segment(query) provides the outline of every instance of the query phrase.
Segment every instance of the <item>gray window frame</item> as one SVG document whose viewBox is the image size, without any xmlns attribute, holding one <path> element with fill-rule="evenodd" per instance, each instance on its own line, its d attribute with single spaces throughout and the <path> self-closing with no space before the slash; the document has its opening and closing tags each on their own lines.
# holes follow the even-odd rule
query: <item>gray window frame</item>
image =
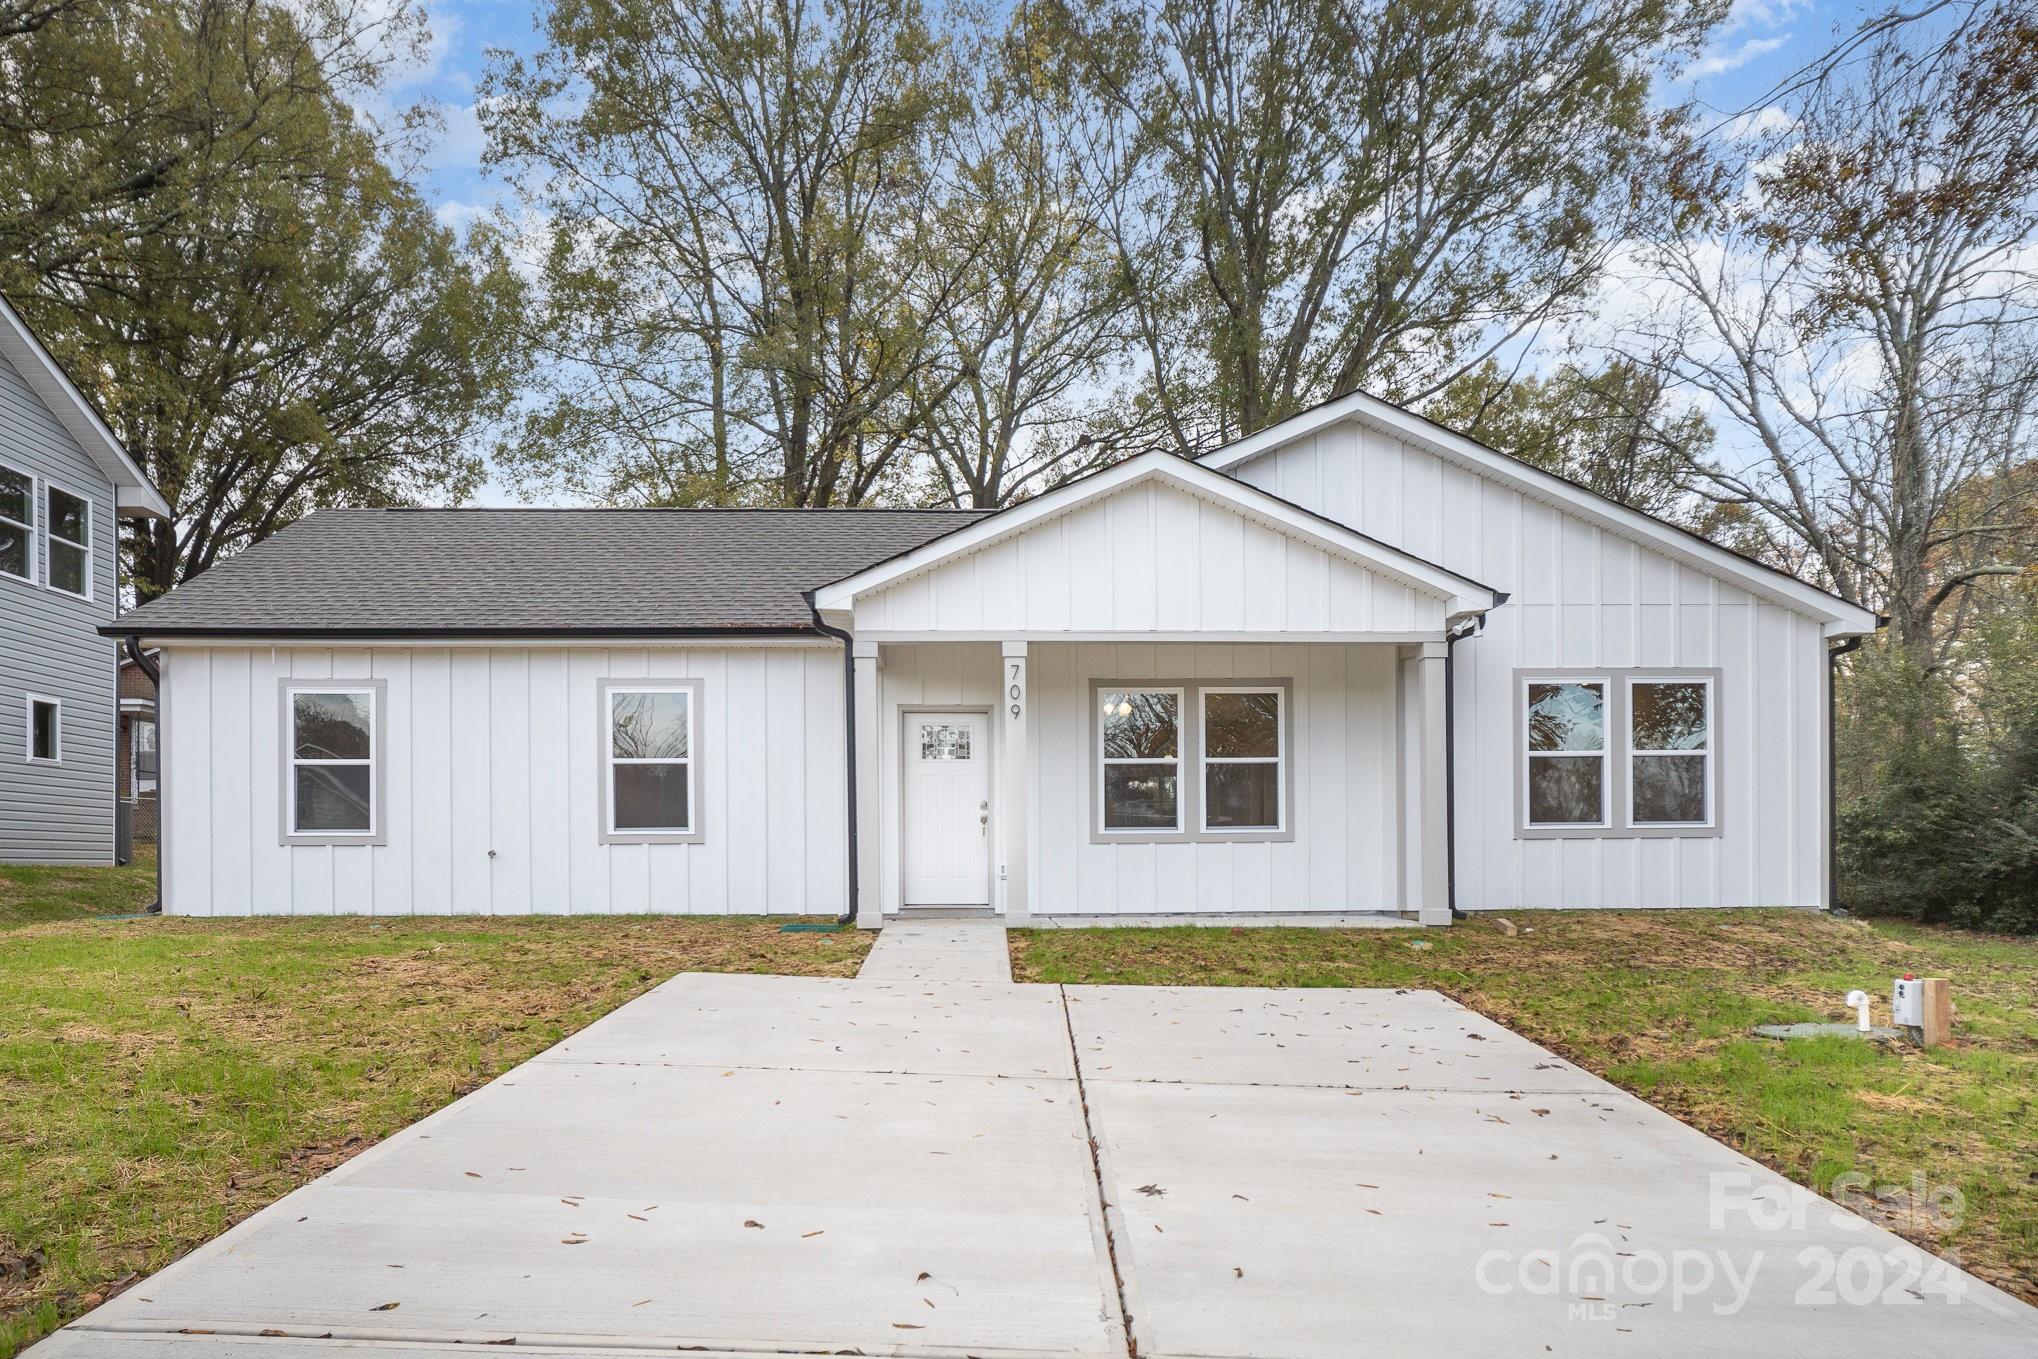
<svg viewBox="0 0 2038 1359">
<path fill-rule="evenodd" d="M 646 678 L 608 678 L 597 683 L 596 744 L 598 799 L 598 843 L 606 845 L 697 844 L 705 842 L 702 766 L 706 756 L 703 721 L 705 684 L 700 678 Z M 682 692 L 688 693 L 688 804 L 691 826 L 685 831 L 653 830 L 617 830 L 613 822 L 614 812 L 611 695 L 620 692 Z"/>
<path fill-rule="evenodd" d="M 279 735 L 279 838 L 283 846 L 379 846 L 387 844 L 387 681 L 382 679 L 329 677 L 288 677 L 279 681 L 280 730 Z M 299 693 L 367 693 L 371 694 L 370 753 L 370 826 L 366 832 L 315 831 L 305 832 L 295 829 L 295 785 L 294 694 Z"/>
<path fill-rule="evenodd" d="M 63 762 L 63 702 L 61 698 L 28 691 L 25 695 L 24 757 L 27 764 L 45 766 L 60 766 Z M 35 754 L 35 711 L 38 704 L 48 704 L 53 710 L 52 732 L 54 754 L 48 757 Z"/>
<path fill-rule="evenodd" d="M 23 576 L 0 568 L 0 577 L 33 586 L 38 583 L 42 548 L 40 525 L 43 510 L 42 499 L 44 493 L 42 479 L 33 473 L 11 463 L 0 463 L 0 469 L 27 478 L 29 485 L 28 504 L 30 520 L 26 525 L 8 516 L 0 516 L 6 523 L 24 530 L 27 574 Z"/>
<path fill-rule="evenodd" d="M 1723 673 L 1719 667 L 1599 667 L 1520 668 L 1513 671 L 1511 727 L 1514 751 L 1514 839 L 1519 840 L 1578 839 L 1617 840 L 1718 838 L 1724 825 L 1721 720 Z M 1605 820 L 1593 825 L 1531 825 L 1527 818 L 1527 687 L 1531 682 L 1601 681 L 1606 684 L 1605 715 L 1607 776 L 1603 783 Z M 1632 744 L 1630 688 L 1634 681 L 1706 681 L 1708 685 L 1708 811 L 1708 823 L 1634 823 L 1632 812 Z"/>
<path fill-rule="evenodd" d="M 93 547 L 96 508 L 90 495 L 50 478 L 43 478 L 39 506 L 42 516 L 42 583 L 46 589 L 70 598 L 89 602 L 95 599 L 96 572 Z M 83 543 L 56 535 L 54 528 L 55 521 L 47 502 L 51 492 L 60 492 L 78 501 L 84 507 L 85 523 Z M 71 591 L 55 583 L 51 563 L 56 545 L 82 551 L 84 566 L 84 588 L 82 592 Z"/>
<path fill-rule="evenodd" d="M 1094 679 L 1089 684 L 1089 732 L 1090 844 L 1106 844 L 1276 843 L 1294 841 L 1297 818 L 1294 799 L 1293 746 L 1293 677 Z M 1101 693 L 1107 690 L 1180 692 L 1182 709 L 1178 731 L 1178 828 L 1172 831 L 1145 829 L 1109 830 L 1104 828 L 1103 732 Z M 1205 829 L 1203 694 L 1205 690 L 1277 692 L 1280 704 L 1279 789 L 1282 823 L 1280 829 Z M 1133 763 L 1157 763 L 1161 761 L 1127 761 Z"/>
</svg>

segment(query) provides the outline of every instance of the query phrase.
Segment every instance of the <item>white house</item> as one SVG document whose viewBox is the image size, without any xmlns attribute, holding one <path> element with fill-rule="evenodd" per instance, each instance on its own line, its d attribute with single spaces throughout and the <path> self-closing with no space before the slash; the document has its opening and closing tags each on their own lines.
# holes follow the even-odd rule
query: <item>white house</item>
<svg viewBox="0 0 2038 1359">
<path fill-rule="evenodd" d="M 1135 458 L 1003 511 L 334 511 L 316 515 L 109 627 L 160 651 L 164 905 L 173 913 L 845 912 L 867 925 L 916 908 L 979 909 L 1008 917 L 1157 912 L 1390 912 L 1443 924 L 1454 907 L 1826 906 L 1829 888 L 1829 650 L 1877 626 L 1865 610 L 1366 396 L 1333 401 L 1193 462 L 1158 454 Z"/>
</svg>

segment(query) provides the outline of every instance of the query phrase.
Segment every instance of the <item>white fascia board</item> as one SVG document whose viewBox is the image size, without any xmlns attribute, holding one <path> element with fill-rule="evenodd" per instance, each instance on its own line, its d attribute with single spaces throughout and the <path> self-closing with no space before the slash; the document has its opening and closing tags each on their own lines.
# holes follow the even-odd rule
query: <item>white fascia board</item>
<svg viewBox="0 0 2038 1359">
<path fill-rule="evenodd" d="M 94 462 L 113 487 L 116 512 L 120 517 L 172 518 L 172 509 L 92 406 L 12 308 L 0 298 L 0 352 L 21 374 L 24 380 Z"/>
<path fill-rule="evenodd" d="M 1490 587 L 1371 538 L 1236 479 L 1171 454 L 1149 452 L 1072 481 L 813 592 L 812 604 L 825 615 L 851 611 L 858 596 L 891 586 L 1144 482 L 1165 484 L 1259 522 L 1288 537 L 1355 562 L 1363 568 L 1445 601 L 1449 612 L 1481 612 L 1494 606 L 1500 596 Z"/>
<path fill-rule="evenodd" d="M 1713 575 L 1726 578 L 1779 605 L 1821 621 L 1828 638 L 1870 634 L 1881 624 L 1875 614 L 1785 573 L 1760 565 L 1674 526 L 1516 459 L 1364 393 L 1352 393 L 1201 456 L 1202 466 L 1226 473 L 1341 421 L 1355 419 L 1451 462 Z"/>
</svg>

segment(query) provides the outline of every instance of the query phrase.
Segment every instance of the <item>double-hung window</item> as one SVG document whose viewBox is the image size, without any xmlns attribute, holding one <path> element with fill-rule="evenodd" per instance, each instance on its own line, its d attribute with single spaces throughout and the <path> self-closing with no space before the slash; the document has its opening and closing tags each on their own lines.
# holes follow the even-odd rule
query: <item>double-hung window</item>
<svg viewBox="0 0 2038 1359">
<path fill-rule="evenodd" d="M 91 555 L 90 551 L 91 509 L 88 500 L 50 484 L 46 489 L 47 512 L 45 522 L 48 585 L 53 589 L 86 598 L 92 594 Z"/>
<path fill-rule="evenodd" d="M 697 777 L 700 686 L 695 681 L 606 684 L 602 690 L 604 770 L 604 841 L 611 843 L 691 841 L 700 837 L 700 814 Z"/>
<path fill-rule="evenodd" d="M 0 574 L 31 583 L 35 581 L 35 482 L 33 477 L 8 466 L 0 465 Z"/>
<path fill-rule="evenodd" d="M 1630 823 L 1637 827 L 1706 827 L 1712 824 L 1712 702 L 1713 685 L 1710 677 L 1650 677 L 1628 678 Z"/>
<path fill-rule="evenodd" d="M 1523 776 L 1524 824 L 1530 829 L 1601 827 L 1607 825 L 1610 794 L 1607 709 L 1609 684 L 1605 678 L 1530 678 L 1524 681 L 1525 718 L 1522 727 L 1524 745 Z"/>
<path fill-rule="evenodd" d="M 1180 832 L 1184 826 L 1181 803 L 1182 713 L 1185 691 L 1181 688 L 1123 686 L 1100 689 L 1100 821 L 1103 832 Z"/>
<path fill-rule="evenodd" d="M 1096 682 L 1093 838 L 1097 841 L 1209 841 L 1287 839 L 1292 815 L 1288 804 L 1288 680 L 1252 682 Z"/>
<path fill-rule="evenodd" d="M 1599 672 L 1518 672 L 1519 834 L 1524 837 L 1670 837 L 1717 834 L 1717 671 L 1618 669 Z"/>
<path fill-rule="evenodd" d="M 1282 756 L 1284 745 L 1282 689 L 1274 688 L 1204 686 L 1200 688 L 1202 783 L 1201 823 L 1204 831 L 1277 831 L 1283 827 Z"/>
<path fill-rule="evenodd" d="M 287 681 L 285 685 L 285 746 L 284 843 L 339 844 L 380 842 L 381 830 L 379 763 L 381 758 L 383 689 L 381 681 Z"/>
</svg>

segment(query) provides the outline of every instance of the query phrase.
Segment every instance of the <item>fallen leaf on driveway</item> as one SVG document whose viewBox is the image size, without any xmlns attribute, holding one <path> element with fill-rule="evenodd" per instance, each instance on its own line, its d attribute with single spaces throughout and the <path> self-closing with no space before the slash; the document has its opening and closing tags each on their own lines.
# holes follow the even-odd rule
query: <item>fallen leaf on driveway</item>
<svg viewBox="0 0 2038 1359">
<path fill-rule="evenodd" d="M 825 1229 L 820 1229 L 802 1234 L 802 1239 L 809 1239 L 824 1234 Z"/>
<path fill-rule="evenodd" d="M 1151 1197 L 1159 1197 L 1166 1195 L 1166 1190 L 1156 1184 L 1147 1184 L 1138 1187 L 1138 1192 Z"/>
<path fill-rule="evenodd" d="M 755 1220 L 746 1219 L 742 1225 L 746 1228 L 764 1230 L 764 1224 Z"/>
<path fill-rule="evenodd" d="M 901 1323 L 895 1322 L 891 1325 L 897 1329 L 925 1329 L 924 1325 L 912 1323 Z"/>
<path fill-rule="evenodd" d="M 395 1310 L 400 1306 L 399 1302 L 393 1301 L 379 1305 L 370 1310 L 378 1312 L 385 1312 Z"/>
</svg>

